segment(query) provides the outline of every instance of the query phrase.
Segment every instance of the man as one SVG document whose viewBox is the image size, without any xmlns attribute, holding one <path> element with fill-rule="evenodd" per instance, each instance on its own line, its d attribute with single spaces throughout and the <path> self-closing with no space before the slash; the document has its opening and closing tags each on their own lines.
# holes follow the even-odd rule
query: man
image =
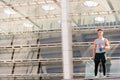
<svg viewBox="0 0 120 80">
<path fill-rule="evenodd" d="M 106 64 L 105 66 L 106 60 L 106 54 L 105 54 L 107 49 L 108 51 L 110 48 L 108 39 L 104 38 L 103 35 L 103 30 L 101 29 L 99 29 L 97 30 L 98 34 L 98 38 L 94 40 L 93 51 L 92 58 L 94 61 L 95 65 L 94 74 L 97 79 L 98 66 L 100 62 L 102 63 L 103 71 L 103 75 L 105 78 L 106 72 Z"/>
</svg>

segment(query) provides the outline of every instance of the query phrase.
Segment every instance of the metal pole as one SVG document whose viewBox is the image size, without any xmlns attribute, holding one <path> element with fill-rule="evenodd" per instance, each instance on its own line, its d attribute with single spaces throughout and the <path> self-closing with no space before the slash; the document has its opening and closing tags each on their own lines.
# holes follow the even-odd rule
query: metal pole
<svg viewBox="0 0 120 80">
<path fill-rule="evenodd" d="M 72 56 L 73 58 L 72 54 L 73 56 L 72 51 L 72 26 L 70 25 L 71 21 L 70 13 L 69 6 L 69 2 L 71 1 L 67 0 L 61 0 L 62 14 L 62 46 L 63 60 L 63 70 L 64 74 L 63 72 L 64 76 L 64 80 L 65 79 L 69 80 L 73 78 L 73 74 L 72 76 L 73 72 L 73 67 Z"/>
</svg>

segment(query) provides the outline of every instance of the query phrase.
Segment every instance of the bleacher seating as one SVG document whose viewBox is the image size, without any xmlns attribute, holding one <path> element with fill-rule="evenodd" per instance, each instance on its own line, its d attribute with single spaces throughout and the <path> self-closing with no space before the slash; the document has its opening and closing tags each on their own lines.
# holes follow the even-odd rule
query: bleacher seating
<svg viewBox="0 0 120 80">
<path fill-rule="evenodd" d="M 60 32 L 59 32 L 54 35 L 52 32 L 46 34 L 44 33 L 39 34 L 33 33 L 31 33 L 29 34 L 33 36 L 31 37 L 26 34 L 25 36 L 23 32 L 22 35 L 24 35 L 24 37 L 16 35 L 13 35 L 16 37 L 10 36 L 9 39 L 0 39 L 0 76 L 4 75 L 2 76 L 4 77 L 0 77 L 0 80 L 15 80 L 13 79 L 22 80 L 32 80 L 32 79 L 36 80 L 40 80 L 41 77 L 44 78 L 43 80 L 46 78 L 49 80 L 61 80 L 63 76 L 63 72 L 62 61 L 62 51 L 61 44 L 57 45 L 57 43 L 61 43 L 61 39 Z M 84 73 L 85 75 L 86 62 L 90 60 L 92 52 L 93 43 L 90 43 L 97 37 L 96 32 L 86 32 L 74 31 L 73 39 L 73 43 L 77 44 L 78 42 L 78 45 L 73 45 L 73 66 L 74 76 L 77 80 L 77 76 L 84 78 L 85 77 Z M 120 38 L 117 31 L 115 34 L 115 31 L 112 35 L 108 35 L 112 32 L 105 32 L 105 37 L 106 37 L 111 41 L 119 41 L 120 39 Z M 119 51 L 120 47 L 118 46 L 117 48 L 110 53 L 110 58 L 115 57 L 115 59 L 119 60 L 120 52 Z M 112 65 L 112 64 L 116 65 L 115 61 L 114 60 L 113 62 L 111 58 L 112 63 L 111 64 L 111 69 L 110 67 L 111 72 L 109 73 L 113 74 L 111 73 L 117 70 L 115 69 L 114 71 L 115 66 Z M 9 79 L 3 76 L 8 76 L 9 74 L 10 78 Z M 48 46 L 48 44 L 54 45 L 54 47 L 52 46 Z M 56 75 L 50 75 L 54 73 Z M 113 44 L 111 46 L 115 45 L 117 44 Z M 34 45 L 34 47 L 30 47 L 33 45 Z M 110 66 L 107 63 L 108 67 Z M 21 47 L 16 47 L 19 46 Z M 109 50 L 108 53 L 109 55 Z M 58 75 L 61 74 L 62 74 L 62 75 Z M 79 74 L 81 75 L 76 75 Z"/>
</svg>

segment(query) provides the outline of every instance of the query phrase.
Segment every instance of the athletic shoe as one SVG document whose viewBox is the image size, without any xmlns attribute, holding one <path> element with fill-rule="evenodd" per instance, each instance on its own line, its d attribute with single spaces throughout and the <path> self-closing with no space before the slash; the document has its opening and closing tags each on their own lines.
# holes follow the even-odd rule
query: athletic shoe
<svg viewBox="0 0 120 80">
<path fill-rule="evenodd" d="M 98 78 L 98 76 L 95 76 L 95 78 Z"/>
<path fill-rule="evenodd" d="M 106 76 L 103 76 L 103 78 L 106 78 Z"/>
</svg>

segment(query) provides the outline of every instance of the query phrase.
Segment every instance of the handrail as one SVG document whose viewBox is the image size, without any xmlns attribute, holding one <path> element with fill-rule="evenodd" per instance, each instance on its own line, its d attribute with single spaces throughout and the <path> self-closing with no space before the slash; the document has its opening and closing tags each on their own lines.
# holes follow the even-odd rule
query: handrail
<svg viewBox="0 0 120 80">
<path fill-rule="evenodd" d="M 61 58 L 45 58 L 41 59 L 23 59 L 9 60 L 0 60 L 0 63 L 29 63 L 42 62 L 44 63 L 49 62 L 62 62 L 63 59 Z M 91 57 L 82 57 L 78 58 L 72 58 L 74 62 L 75 61 L 93 61 Z M 120 57 L 107 57 L 107 59 L 111 59 L 112 60 L 116 59 L 120 59 Z"/>
<path fill-rule="evenodd" d="M 26 47 L 31 48 L 35 48 L 39 47 L 39 48 L 52 47 L 61 47 L 62 45 L 62 43 L 50 43 L 48 44 L 38 44 L 24 45 L 13 45 L 9 46 L 11 45 L 7 46 L 0 46 L 0 48 L 26 48 L 24 47 L 28 48 Z M 93 44 L 93 42 L 73 42 L 73 44 L 71 45 L 76 46 L 85 46 L 85 45 L 89 46 Z M 109 41 L 110 45 L 114 45 L 119 44 L 120 46 L 120 41 Z"/>
<path fill-rule="evenodd" d="M 45 77 L 43 78 L 50 77 L 63 77 L 63 73 L 42 73 L 38 74 L 0 74 L 0 78 L 4 78 L 17 77 L 23 78 L 32 77 Z M 113 73 L 111 74 L 115 77 L 106 77 L 109 78 L 118 78 L 119 80 L 120 76 L 119 77 L 120 73 Z M 73 76 L 81 76 L 82 77 L 83 76 L 84 78 L 85 74 L 86 73 L 73 73 Z M 77 80 L 78 80 L 78 79 L 77 78 Z"/>
<path fill-rule="evenodd" d="M 61 28 L 58 29 L 51 29 L 51 30 L 32 30 L 32 31 L 23 31 L 23 32 L 5 32 L 5 33 L 2 32 L 2 33 L 0 33 L 1 34 L 3 35 L 5 34 L 5 35 L 10 35 L 10 34 L 24 34 L 24 33 L 48 33 L 48 32 L 61 32 Z M 73 31 L 76 31 L 79 30 L 80 32 L 81 30 L 96 30 L 98 28 L 98 26 L 83 26 L 83 27 L 79 27 L 79 26 L 73 26 Z M 107 25 L 102 27 L 102 28 L 104 28 L 105 30 L 110 30 L 111 29 L 111 30 L 120 29 L 120 25 L 109 25 L 108 26 Z M 101 26 L 100 26 L 101 27 Z"/>
</svg>

